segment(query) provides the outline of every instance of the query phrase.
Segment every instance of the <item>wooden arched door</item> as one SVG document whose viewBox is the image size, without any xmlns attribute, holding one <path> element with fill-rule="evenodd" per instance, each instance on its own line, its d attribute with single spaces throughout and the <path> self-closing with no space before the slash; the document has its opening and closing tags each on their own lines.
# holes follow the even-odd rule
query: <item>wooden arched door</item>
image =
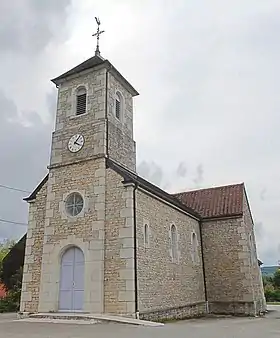
<svg viewBox="0 0 280 338">
<path fill-rule="evenodd" d="M 84 302 L 84 255 L 81 249 L 75 247 L 71 247 L 65 251 L 61 258 L 60 277 L 59 304 L 59 311 L 73 312 L 78 311 L 82 311 Z"/>
</svg>

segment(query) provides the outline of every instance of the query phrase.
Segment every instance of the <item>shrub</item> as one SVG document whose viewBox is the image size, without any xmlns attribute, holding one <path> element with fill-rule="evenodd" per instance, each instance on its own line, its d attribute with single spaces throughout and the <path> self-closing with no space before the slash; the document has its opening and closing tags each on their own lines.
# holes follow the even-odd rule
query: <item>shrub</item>
<svg viewBox="0 0 280 338">
<path fill-rule="evenodd" d="M 9 291 L 5 297 L 0 299 L 0 313 L 7 312 L 15 312 L 19 311 L 20 299 L 20 290 L 16 291 Z"/>
<path fill-rule="evenodd" d="M 279 302 L 280 300 L 280 290 L 278 290 L 266 289 L 265 292 L 265 296 L 267 301 L 270 302 Z"/>
</svg>

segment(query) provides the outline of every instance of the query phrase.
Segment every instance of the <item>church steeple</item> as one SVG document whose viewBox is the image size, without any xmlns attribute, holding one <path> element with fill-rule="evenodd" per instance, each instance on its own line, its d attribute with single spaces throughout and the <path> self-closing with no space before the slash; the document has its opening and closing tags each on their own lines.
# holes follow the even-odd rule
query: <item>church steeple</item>
<svg viewBox="0 0 280 338">
<path fill-rule="evenodd" d="M 138 93 L 132 86 L 111 63 L 100 55 L 99 39 L 104 30 L 100 30 L 100 20 L 96 17 L 97 31 L 93 34 L 97 39 L 95 55 L 87 60 L 52 80 L 58 88 L 58 100 L 56 121 L 51 154 L 50 168 L 69 165 L 75 163 L 103 158 L 110 158 L 132 171 L 136 171 L 136 150 L 133 138 L 133 99 Z"/>
<path fill-rule="evenodd" d="M 97 43 L 95 52 L 95 56 L 99 56 L 100 58 L 99 42 L 100 35 L 105 32 L 104 30 L 100 31 L 100 26 L 101 22 L 100 22 L 99 18 L 95 17 L 96 22 L 98 26 L 97 31 L 97 32 L 92 35 L 93 37 L 96 36 L 97 38 Z"/>
</svg>

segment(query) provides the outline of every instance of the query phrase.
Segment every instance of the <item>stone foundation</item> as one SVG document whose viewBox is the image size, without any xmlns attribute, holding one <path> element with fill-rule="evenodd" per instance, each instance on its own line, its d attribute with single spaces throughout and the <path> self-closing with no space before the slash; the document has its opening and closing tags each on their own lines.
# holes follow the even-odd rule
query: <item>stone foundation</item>
<svg viewBox="0 0 280 338">
<path fill-rule="evenodd" d="M 209 302 L 209 312 L 212 314 L 226 315 L 245 316 L 254 316 L 258 315 L 263 312 L 264 312 L 260 303 L 258 302 L 244 302 L 238 301 L 240 302 Z"/>
<path fill-rule="evenodd" d="M 188 318 L 199 317 L 205 316 L 207 312 L 206 307 L 206 303 L 204 302 L 200 302 L 198 303 L 190 304 L 183 306 L 173 308 L 163 309 L 146 312 L 142 312 L 139 314 L 139 318 L 143 320 L 158 321 L 172 320 L 176 320 Z"/>
</svg>

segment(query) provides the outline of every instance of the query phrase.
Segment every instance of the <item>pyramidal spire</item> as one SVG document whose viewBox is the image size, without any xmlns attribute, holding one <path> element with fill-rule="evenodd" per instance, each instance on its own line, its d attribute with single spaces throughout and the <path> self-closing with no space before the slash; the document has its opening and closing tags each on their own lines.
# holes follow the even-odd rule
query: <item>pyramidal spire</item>
<svg viewBox="0 0 280 338">
<path fill-rule="evenodd" d="M 96 35 L 97 41 L 96 49 L 95 51 L 95 55 L 100 57 L 99 40 L 101 34 L 105 32 L 103 29 L 101 32 L 100 27 L 100 25 L 101 23 L 99 19 L 100 18 L 95 17 L 95 18 L 97 25 L 97 32 L 92 35 L 94 38 Z"/>
</svg>

